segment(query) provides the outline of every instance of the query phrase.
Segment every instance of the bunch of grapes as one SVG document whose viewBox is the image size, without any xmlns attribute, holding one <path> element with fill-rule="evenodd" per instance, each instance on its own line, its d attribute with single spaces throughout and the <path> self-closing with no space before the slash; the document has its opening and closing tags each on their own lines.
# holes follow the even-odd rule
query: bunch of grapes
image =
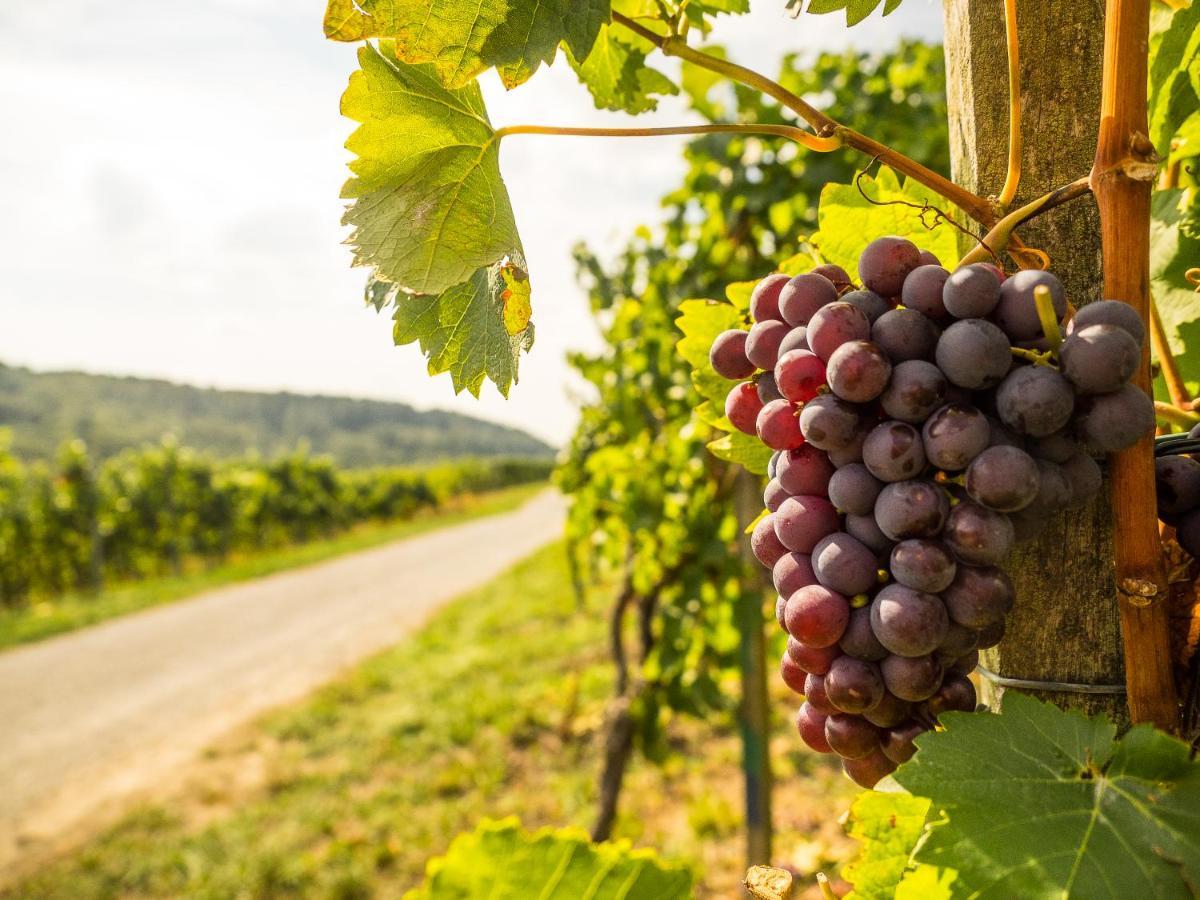
<svg viewBox="0 0 1200 900">
<path fill-rule="evenodd" d="M 979 650 L 999 643 L 1015 589 L 1001 566 L 1014 542 L 1034 536 L 1053 513 L 1084 502 L 1101 488 L 1101 471 L 1093 456 L 1129 447 L 1155 425 L 1152 400 L 1129 381 L 1140 364 L 1144 325 L 1128 304 L 1106 300 L 1087 305 L 1071 318 L 1063 286 L 1050 272 L 1022 271 L 1008 277 L 994 264 L 977 263 L 950 272 L 905 238 L 883 236 L 866 247 L 858 263 L 859 289 L 839 266 L 825 265 L 792 278 L 774 273 L 757 284 L 751 299 L 752 327 L 719 334 L 709 356 L 716 372 L 739 383 L 728 394 L 725 413 L 734 426 L 774 449 L 764 498 L 767 511 L 752 531 L 753 553 L 771 570 L 779 598 L 776 617 L 789 636 L 781 677 L 803 700 L 795 724 L 811 748 L 841 755 L 846 773 L 860 785 L 872 786 L 915 752 L 913 741 L 946 710 L 975 710 L 977 693 L 968 676 L 977 666 Z"/>
<path fill-rule="evenodd" d="M 1158 513 L 1160 520 L 1176 529 L 1175 536 L 1181 547 L 1194 558 L 1200 558 L 1200 462 L 1193 457 L 1200 452 L 1200 425 L 1196 425 L 1187 435 L 1173 435 L 1159 439 L 1156 448 L 1155 475 Z"/>
</svg>

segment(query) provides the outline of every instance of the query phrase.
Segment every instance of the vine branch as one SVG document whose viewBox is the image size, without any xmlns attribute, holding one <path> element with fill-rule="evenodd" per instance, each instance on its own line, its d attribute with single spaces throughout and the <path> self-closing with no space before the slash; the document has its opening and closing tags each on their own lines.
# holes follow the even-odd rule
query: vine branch
<svg viewBox="0 0 1200 900">
<path fill-rule="evenodd" d="M 1151 295 L 1149 311 L 1149 319 L 1152 353 L 1159 363 L 1171 401 L 1177 407 L 1190 407 L 1192 400 L 1170 347 L 1156 302 Z"/>
<path fill-rule="evenodd" d="M 575 127 L 528 125 L 517 125 L 501 127 L 494 132 L 493 138 L 498 140 L 510 135 L 545 135 L 601 137 L 644 137 L 678 135 L 694 135 L 719 133 L 762 134 L 784 137 L 795 141 L 814 151 L 827 152 L 836 149 L 841 145 L 833 139 L 819 137 L 800 127 L 787 125 L 730 123 L 718 124 L 637 128 Z"/>
<path fill-rule="evenodd" d="M 998 201 L 1001 208 L 1005 209 L 1013 202 L 1018 190 L 1021 174 L 1022 153 L 1021 112 L 1021 87 L 1016 0 L 1005 0 L 1004 5 L 1009 86 L 1009 152 L 1005 182 Z"/>
<path fill-rule="evenodd" d="M 1085 176 L 1056 189 L 1038 198 L 1006 215 L 996 223 L 980 242 L 983 247 L 977 248 L 965 256 L 961 264 L 986 261 L 985 252 L 994 255 L 1008 248 L 1016 228 L 1035 217 L 1067 202 L 1090 193 L 1092 189 L 1089 178 Z M 1042 252 L 1023 247 L 1018 254 L 1037 254 Z"/>
</svg>

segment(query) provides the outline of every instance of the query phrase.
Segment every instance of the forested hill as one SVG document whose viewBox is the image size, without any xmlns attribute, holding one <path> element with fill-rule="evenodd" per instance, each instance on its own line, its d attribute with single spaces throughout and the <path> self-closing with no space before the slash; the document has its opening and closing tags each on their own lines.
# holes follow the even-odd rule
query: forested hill
<svg viewBox="0 0 1200 900">
<path fill-rule="evenodd" d="M 400 403 L 321 396 L 205 389 L 159 380 L 68 372 L 40 373 L 0 364 L 0 427 L 12 431 L 12 451 L 26 459 L 51 458 L 64 439 L 82 437 L 97 459 L 112 455 L 125 448 L 159 440 L 170 433 L 183 445 L 222 456 L 237 456 L 253 450 L 268 456 L 294 449 L 306 441 L 314 454 L 331 454 L 342 466 L 388 465 L 462 457 L 517 456 L 550 456 L 553 448 L 525 432 L 454 413 L 418 410 Z"/>
</svg>

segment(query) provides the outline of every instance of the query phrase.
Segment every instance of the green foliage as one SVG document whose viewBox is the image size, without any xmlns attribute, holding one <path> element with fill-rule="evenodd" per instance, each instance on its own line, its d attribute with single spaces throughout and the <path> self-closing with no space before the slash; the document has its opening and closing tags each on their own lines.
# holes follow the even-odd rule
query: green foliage
<svg viewBox="0 0 1200 900">
<path fill-rule="evenodd" d="M 343 467 L 394 466 L 465 457 L 550 457 L 554 451 L 544 442 L 515 429 L 446 411 L 418 411 L 405 404 L 373 400 L 205 389 L 156 380 L 71 373 L 37 373 L 0 364 L 0 422 L 11 431 L 13 454 L 26 461 L 52 461 L 62 443 L 76 436 L 83 438 L 97 461 L 107 459 L 127 448 L 157 442 L 166 434 L 174 435 L 181 444 L 221 458 L 239 457 L 255 451 L 272 458 L 305 444 L 317 455 L 328 455 Z"/>
<path fill-rule="evenodd" d="M 1155 23 L 1150 44 L 1150 67 L 1148 87 L 1150 137 L 1160 157 L 1167 158 L 1170 154 L 1172 139 L 1186 120 L 1200 110 L 1200 6 L 1194 3 L 1171 13 L 1162 9 L 1155 9 Z"/>
<path fill-rule="evenodd" d="M 326 537 L 361 522 L 407 519 L 420 511 L 437 507 L 454 495 L 539 480 L 548 474 L 549 462 L 526 461 L 460 462 L 420 469 L 338 470 L 329 459 L 298 452 L 271 460 L 215 461 L 170 442 L 124 452 L 94 467 L 81 440 L 64 445 L 53 468 L 41 463 L 23 465 L 0 445 L 0 604 L 12 606 L 29 599 L 74 590 L 94 590 L 107 581 L 128 581 L 180 571 L 186 561 L 219 562 L 241 552 L 261 550 Z"/>
<path fill-rule="evenodd" d="M 672 95 L 678 93 L 678 88 L 662 73 L 646 64 L 648 42 L 630 32 L 606 25 L 601 30 L 590 52 L 582 61 L 568 51 L 568 58 L 579 79 L 591 93 L 597 108 L 626 112 L 636 114 L 657 109 L 657 101 L 653 95 Z"/>
<path fill-rule="evenodd" d="M 825 14 L 845 10 L 847 25 L 852 26 L 867 18 L 882 2 L 883 6 L 882 16 L 887 16 L 901 5 L 902 0 L 808 0 L 806 8 L 803 0 L 788 0 L 787 7 L 799 12 L 803 6 L 803 12 L 810 14 Z"/>
<path fill-rule="evenodd" d="M 484 820 L 473 832 L 457 836 L 445 855 L 429 861 L 426 884 L 405 894 L 406 900 L 498 900 L 531 897 L 567 900 L 586 897 L 601 900 L 666 900 L 691 897 L 691 876 L 686 870 L 664 863 L 651 851 L 630 849 L 627 844 L 590 843 L 585 833 L 572 829 L 543 829 L 531 834 L 522 831 L 515 817 L 499 821 Z"/>
<path fill-rule="evenodd" d="M 1200 296 L 1184 274 L 1200 262 L 1200 235 L 1188 233 L 1188 215 L 1195 215 L 1196 190 L 1157 190 L 1152 199 L 1151 230 L 1151 288 L 1173 353 L 1189 389 L 1195 395 L 1200 392 Z M 1189 199 L 1194 204 L 1191 209 L 1187 206 Z"/>
<path fill-rule="evenodd" d="M 844 878 L 855 886 L 850 900 L 890 900 L 898 895 L 897 886 L 904 882 L 911 883 L 932 867 L 915 865 L 912 860 L 914 848 L 925 831 L 930 802 L 927 798 L 901 793 L 884 793 L 868 791 L 858 796 L 850 810 L 846 831 L 861 844 L 858 856 L 844 867 Z M 932 900 L 936 894 L 919 895 Z"/>
</svg>

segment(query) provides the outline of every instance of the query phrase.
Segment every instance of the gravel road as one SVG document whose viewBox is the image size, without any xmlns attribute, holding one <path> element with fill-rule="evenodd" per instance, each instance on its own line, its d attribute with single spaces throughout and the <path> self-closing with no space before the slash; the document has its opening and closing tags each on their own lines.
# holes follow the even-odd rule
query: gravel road
<svg viewBox="0 0 1200 900">
<path fill-rule="evenodd" d="M 22 870 L 70 833 L 81 837 L 89 822 L 110 821 L 147 787 L 172 778 L 210 742 L 266 710 L 303 696 L 358 660 L 391 645 L 416 628 L 445 601 L 482 584 L 561 533 L 565 504 L 557 492 L 546 490 L 516 511 L 481 519 L 315 565 L 223 588 L 0 655 L 0 872 Z"/>
</svg>

